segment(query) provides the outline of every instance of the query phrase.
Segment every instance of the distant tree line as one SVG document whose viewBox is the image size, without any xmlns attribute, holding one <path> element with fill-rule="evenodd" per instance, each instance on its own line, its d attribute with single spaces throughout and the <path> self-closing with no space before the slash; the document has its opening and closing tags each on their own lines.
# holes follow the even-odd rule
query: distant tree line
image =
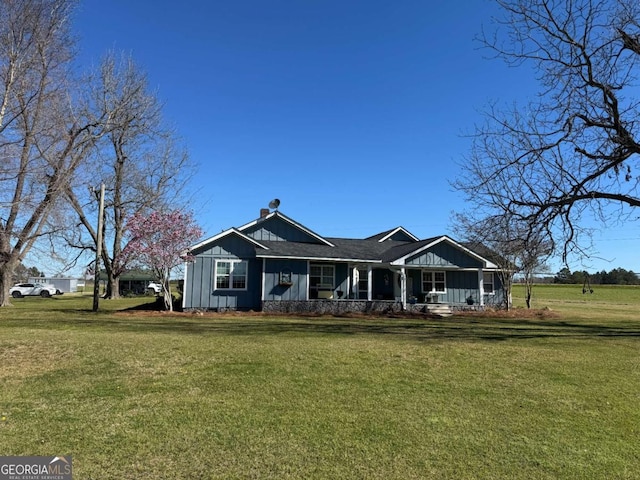
<svg viewBox="0 0 640 480">
<path fill-rule="evenodd" d="M 41 272 L 36 266 L 27 267 L 21 263 L 19 263 L 14 271 L 13 280 L 14 283 L 27 282 L 29 278 L 39 278 L 45 276 L 43 272 Z"/>
<path fill-rule="evenodd" d="M 604 270 L 594 273 L 590 273 L 586 271 L 579 271 L 573 272 L 568 268 L 564 267 L 554 277 L 553 282 L 559 284 L 583 284 L 588 281 L 591 285 L 640 285 L 640 277 L 632 271 L 621 268 L 615 268 L 608 272 Z"/>
</svg>

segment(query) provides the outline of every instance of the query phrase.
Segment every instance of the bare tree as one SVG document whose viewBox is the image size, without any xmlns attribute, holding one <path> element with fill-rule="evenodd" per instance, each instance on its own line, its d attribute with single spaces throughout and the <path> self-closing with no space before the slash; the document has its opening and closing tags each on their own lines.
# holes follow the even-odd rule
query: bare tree
<svg viewBox="0 0 640 480">
<path fill-rule="evenodd" d="M 457 234 L 475 251 L 479 252 L 498 267 L 497 273 L 501 286 L 504 307 L 508 310 L 512 307 L 512 291 L 515 273 L 522 273 L 528 281 L 526 299 L 527 307 L 531 308 L 531 294 L 533 286 L 533 274 L 538 267 L 542 266 L 552 252 L 551 244 L 540 231 L 531 234 L 527 225 L 522 224 L 504 214 L 486 217 L 478 219 L 468 214 L 459 213 L 454 215 Z"/>
<path fill-rule="evenodd" d="M 97 242 L 97 233 L 95 229 L 97 210 L 97 200 L 89 193 L 92 187 L 105 182 L 107 192 L 105 203 L 106 219 L 102 250 L 102 259 L 107 277 L 107 298 L 119 297 L 119 277 L 127 267 L 122 255 L 125 244 L 124 231 L 126 217 L 153 209 L 158 210 L 175 202 L 191 173 L 191 164 L 185 149 L 181 147 L 174 132 L 164 124 L 162 117 L 162 107 L 155 92 L 150 91 L 146 77 L 129 56 L 111 52 L 105 56 L 99 71 L 88 79 L 87 83 L 90 87 L 88 102 L 95 118 L 105 118 L 107 133 L 82 172 L 82 178 L 67 190 L 68 197 L 86 234 L 81 239 L 75 238 L 71 243 L 81 248 L 95 249 Z"/>
<path fill-rule="evenodd" d="M 0 306 L 9 305 L 8 291 L 14 270 L 38 240 L 55 232 L 55 226 L 49 221 L 53 210 L 60 206 L 60 200 L 71 178 L 99 134 L 94 124 L 73 109 L 69 92 L 72 78 L 68 71 L 73 46 L 69 32 L 69 16 L 75 2 L 68 0 L 3 0 L 0 4 Z"/>
<path fill-rule="evenodd" d="M 503 110 L 494 105 L 486 112 L 486 124 L 477 127 L 471 152 L 462 164 L 462 174 L 453 185 L 467 194 L 468 200 L 477 209 L 487 212 L 504 212 L 508 217 L 528 225 L 531 232 L 541 230 L 562 250 L 565 259 L 571 251 L 585 253 L 587 218 L 595 218 L 604 224 L 638 219 L 634 208 L 640 206 L 638 168 L 640 160 L 640 100 L 637 94 L 637 77 L 640 58 L 640 3 L 636 0 L 496 0 L 503 10 L 505 17 L 496 20 L 494 32 L 482 34 L 481 42 L 499 58 L 514 66 L 532 66 L 541 86 L 540 96 L 525 107 L 517 106 Z"/>
<path fill-rule="evenodd" d="M 540 233 L 534 234 L 527 232 L 526 236 L 521 239 L 522 248 L 519 257 L 519 271 L 522 275 L 523 281 L 525 288 L 525 302 L 528 309 L 532 307 L 533 290 L 536 272 L 547 270 L 546 262 L 552 253 L 551 242 L 540 236 Z"/>
</svg>

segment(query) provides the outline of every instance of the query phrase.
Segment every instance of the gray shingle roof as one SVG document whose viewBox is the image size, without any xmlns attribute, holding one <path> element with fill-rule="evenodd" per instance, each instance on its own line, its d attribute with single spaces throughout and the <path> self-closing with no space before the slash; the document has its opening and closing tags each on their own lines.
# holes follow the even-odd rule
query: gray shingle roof
<svg viewBox="0 0 640 480">
<path fill-rule="evenodd" d="M 280 258 L 286 258 L 344 260 L 367 263 L 389 263 L 411 254 L 444 237 L 438 236 L 414 242 L 406 242 L 389 240 L 382 242 L 373 237 L 362 239 L 326 238 L 336 246 L 332 247 L 327 245 L 310 243 L 278 241 L 261 241 L 260 244 L 264 245 L 268 250 L 256 248 L 257 257 Z M 460 243 L 460 245 L 469 249 L 479 255 L 488 258 L 491 252 L 483 246 Z"/>
<path fill-rule="evenodd" d="M 394 229 L 390 229 L 386 231 L 366 238 L 366 240 L 373 240 L 378 241 L 385 237 L 397 229 L 395 227 Z"/>
<path fill-rule="evenodd" d="M 326 238 L 336 246 L 330 247 L 326 245 L 296 242 L 266 241 L 260 242 L 269 250 L 258 250 L 257 255 L 261 257 L 291 257 L 317 259 L 345 259 L 366 262 L 382 263 L 385 252 L 396 247 L 414 244 L 413 242 L 406 242 L 388 241 L 381 243 L 376 240 L 365 239 Z"/>
<path fill-rule="evenodd" d="M 404 242 L 400 245 L 393 246 L 387 249 L 382 256 L 381 260 L 384 262 L 390 262 L 408 255 L 412 252 L 417 250 L 433 242 L 439 238 L 441 238 L 441 236 L 437 237 L 433 237 L 415 242 Z"/>
<path fill-rule="evenodd" d="M 369 263 L 390 263 L 406 257 L 447 236 L 439 236 L 420 240 L 402 227 L 397 227 L 363 239 L 339 238 L 322 237 L 277 211 L 265 217 L 249 223 L 238 229 L 230 229 L 200 243 L 192 248 L 203 248 L 225 236 L 234 233 L 240 236 L 253 245 L 257 258 L 287 258 L 329 260 Z M 272 218 L 278 218 L 292 226 L 309 234 L 306 241 L 260 240 L 254 240 L 245 234 L 262 221 Z M 449 239 L 453 243 L 470 250 L 483 257 L 486 250 L 471 247 L 467 244 L 462 244 Z"/>
</svg>

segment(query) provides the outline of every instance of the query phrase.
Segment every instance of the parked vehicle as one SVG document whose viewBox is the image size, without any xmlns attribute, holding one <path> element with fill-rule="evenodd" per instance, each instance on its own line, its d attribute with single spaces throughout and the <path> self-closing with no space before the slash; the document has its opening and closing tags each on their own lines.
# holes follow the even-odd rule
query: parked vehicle
<svg viewBox="0 0 640 480">
<path fill-rule="evenodd" d="M 147 286 L 147 291 L 149 294 L 156 295 L 162 293 L 162 286 L 160 283 L 154 282 L 150 282 Z"/>
<path fill-rule="evenodd" d="M 10 288 L 9 293 L 15 298 L 20 298 L 24 296 L 36 296 L 49 297 L 53 295 L 58 295 L 63 294 L 54 286 L 49 284 L 33 283 L 19 283 Z"/>
</svg>

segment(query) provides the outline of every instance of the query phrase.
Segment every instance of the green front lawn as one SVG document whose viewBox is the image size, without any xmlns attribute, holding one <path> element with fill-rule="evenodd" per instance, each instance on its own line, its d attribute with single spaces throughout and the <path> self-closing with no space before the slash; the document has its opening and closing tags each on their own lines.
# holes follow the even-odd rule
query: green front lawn
<svg viewBox="0 0 640 480">
<path fill-rule="evenodd" d="M 479 479 L 638 478 L 640 423 L 640 316 L 581 318 L 575 314 L 556 317 L 544 312 L 527 320 L 508 318 L 456 317 L 443 320 L 409 319 L 282 318 L 257 316 L 204 316 L 116 312 L 145 301 L 138 298 L 101 303 L 101 313 L 90 313 L 91 298 L 67 296 L 50 299 L 21 299 L 12 307 L 0 310 L 0 452 L 4 455 L 73 455 L 74 479 L 324 478 L 391 479 Z"/>
</svg>

